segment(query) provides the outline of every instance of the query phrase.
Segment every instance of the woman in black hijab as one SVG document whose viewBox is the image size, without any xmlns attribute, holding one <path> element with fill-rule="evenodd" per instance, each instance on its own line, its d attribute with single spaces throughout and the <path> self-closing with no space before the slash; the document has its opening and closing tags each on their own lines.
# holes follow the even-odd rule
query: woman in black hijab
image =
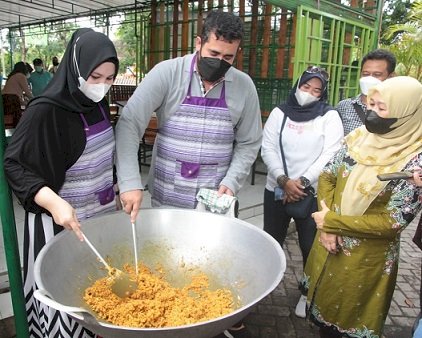
<svg viewBox="0 0 422 338">
<path fill-rule="evenodd" d="M 99 214 L 115 210 L 113 184 L 114 138 L 113 130 L 109 121 L 109 107 L 105 95 L 116 77 L 119 63 L 114 45 L 107 36 L 89 29 L 79 29 L 73 34 L 64 54 L 61 66 L 41 96 L 31 100 L 5 152 L 5 169 L 7 178 L 12 189 L 26 211 L 24 237 L 24 290 L 31 337 L 89 337 L 94 335 L 76 323 L 68 316 L 59 314 L 34 299 L 33 294 L 36 287 L 34 282 L 33 265 L 39 252 L 45 244 L 64 228 L 74 231 L 78 237 L 82 239 L 79 220 Z"/>
<path fill-rule="evenodd" d="M 316 186 L 319 175 L 325 165 L 340 147 L 340 143 L 343 136 L 341 119 L 336 111 L 326 103 L 328 95 L 328 72 L 318 67 L 310 66 L 297 81 L 291 91 L 286 102 L 274 108 L 265 124 L 261 153 L 268 170 L 267 179 L 264 195 L 264 230 L 271 235 L 283 246 L 289 224 L 294 219 L 298 235 L 304 267 L 316 232 L 316 225 L 310 214 L 317 210 L 316 198 L 309 191 L 312 187 L 316 192 Z M 306 296 L 302 296 L 296 308 L 295 314 L 300 317 L 305 317 Z M 306 198 L 309 202 L 309 209 L 299 206 L 300 214 L 294 214 L 290 208 L 297 202 Z"/>
</svg>

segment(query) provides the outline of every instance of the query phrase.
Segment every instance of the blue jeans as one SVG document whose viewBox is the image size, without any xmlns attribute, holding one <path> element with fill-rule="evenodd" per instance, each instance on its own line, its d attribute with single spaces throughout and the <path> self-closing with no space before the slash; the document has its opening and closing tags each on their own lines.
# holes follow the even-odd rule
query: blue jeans
<svg viewBox="0 0 422 338">
<path fill-rule="evenodd" d="M 265 189 L 264 194 L 264 230 L 272 236 L 282 246 L 284 243 L 289 225 L 292 218 L 286 214 L 284 206 L 281 201 L 274 201 L 274 192 Z M 310 214 L 308 218 L 302 219 L 294 219 L 298 234 L 299 244 L 303 259 L 303 266 L 305 266 L 307 258 L 312 246 L 316 232 L 316 225 Z M 311 213 L 317 211 L 317 201 L 315 197 L 311 212 Z"/>
</svg>

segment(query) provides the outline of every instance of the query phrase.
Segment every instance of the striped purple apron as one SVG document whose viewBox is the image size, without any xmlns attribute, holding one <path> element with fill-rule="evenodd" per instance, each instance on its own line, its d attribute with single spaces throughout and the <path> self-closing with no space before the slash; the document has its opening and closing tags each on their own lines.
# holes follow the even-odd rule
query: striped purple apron
<svg viewBox="0 0 422 338">
<path fill-rule="evenodd" d="M 196 195 L 200 188 L 218 189 L 220 183 L 225 176 L 229 167 L 233 153 L 234 131 L 230 113 L 225 100 L 225 86 L 224 81 L 219 99 L 191 96 L 191 83 L 189 85 L 187 95 L 177 110 L 160 129 L 156 141 L 157 153 L 155 158 L 154 179 L 154 185 L 152 195 L 152 205 L 157 208 L 162 205 L 194 209 L 197 203 Z M 191 81 L 196 60 L 196 55 L 192 61 L 190 71 Z"/>
<path fill-rule="evenodd" d="M 89 126 L 81 113 L 80 115 L 85 127 L 86 139 L 85 149 L 75 164 L 67 170 L 64 184 L 59 192 L 60 196 L 72 205 L 75 209 L 79 220 L 110 211 L 115 210 L 113 182 L 114 133 L 110 123 L 102 107 L 99 105 L 104 119 L 96 124 Z M 46 214 L 37 214 L 27 213 L 25 229 L 25 240 L 27 244 L 26 253 L 24 291 L 31 338 L 57 337 L 68 338 L 80 337 L 81 338 L 95 337 L 97 336 L 80 325 L 65 313 L 57 311 L 36 300 L 33 296 L 33 292 L 36 287 L 34 279 L 34 263 L 37 256 L 42 247 L 64 228 L 55 224 L 50 216 Z"/>
<path fill-rule="evenodd" d="M 113 188 L 113 161 L 115 144 L 112 127 L 100 104 L 99 106 L 104 117 L 103 120 L 89 127 L 82 113 L 80 115 L 84 124 L 86 136 L 86 146 L 84 151 L 77 161 L 72 167 L 67 170 L 66 175 L 65 182 L 58 194 L 75 208 L 78 219 L 85 219 L 108 211 L 115 210 L 114 198 L 115 196 Z"/>
</svg>

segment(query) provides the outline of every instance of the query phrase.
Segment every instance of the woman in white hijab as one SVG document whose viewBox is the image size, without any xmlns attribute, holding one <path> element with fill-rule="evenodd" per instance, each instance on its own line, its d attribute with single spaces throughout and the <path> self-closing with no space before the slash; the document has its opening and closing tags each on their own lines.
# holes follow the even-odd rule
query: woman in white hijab
<svg viewBox="0 0 422 338">
<path fill-rule="evenodd" d="M 414 180 L 381 181 L 376 178 L 378 174 L 409 170 L 422 165 L 422 84 L 410 77 L 396 77 L 387 80 L 370 90 L 368 97 L 368 114 L 364 125 L 347 136 L 344 145 L 325 168 L 319 179 L 318 192 L 319 211 L 313 214 L 318 230 L 304 273 L 301 286 L 308 292 L 308 317 L 320 327 L 321 337 L 380 337 L 393 295 L 397 275 L 400 240 L 400 234 L 422 208 L 422 189 L 416 185 Z"/>
</svg>

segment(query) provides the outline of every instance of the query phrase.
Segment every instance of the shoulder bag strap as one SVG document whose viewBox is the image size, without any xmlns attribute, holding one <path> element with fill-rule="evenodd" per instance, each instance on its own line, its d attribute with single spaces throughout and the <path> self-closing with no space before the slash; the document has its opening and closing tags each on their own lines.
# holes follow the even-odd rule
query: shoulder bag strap
<svg viewBox="0 0 422 338">
<path fill-rule="evenodd" d="M 284 128 L 287 119 L 287 115 L 284 114 L 284 116 L 281 127 L 280 132 L 279 142 L 281 153 L 281 155 L 283 163 L 285 174 L 287 176 L 289 176 L 288 173 L 287 167 L 284 155 L 284 153 L 282 145 L 282 132 Z"/>
<path fill-rule="evenodd" d="M 365 122 L 366 115 L 362 108 L 359 104 L 355 102 L 356 103 L 353 103 L 354 108 L 360 118 L 363 123 Z"/>
</svg>

